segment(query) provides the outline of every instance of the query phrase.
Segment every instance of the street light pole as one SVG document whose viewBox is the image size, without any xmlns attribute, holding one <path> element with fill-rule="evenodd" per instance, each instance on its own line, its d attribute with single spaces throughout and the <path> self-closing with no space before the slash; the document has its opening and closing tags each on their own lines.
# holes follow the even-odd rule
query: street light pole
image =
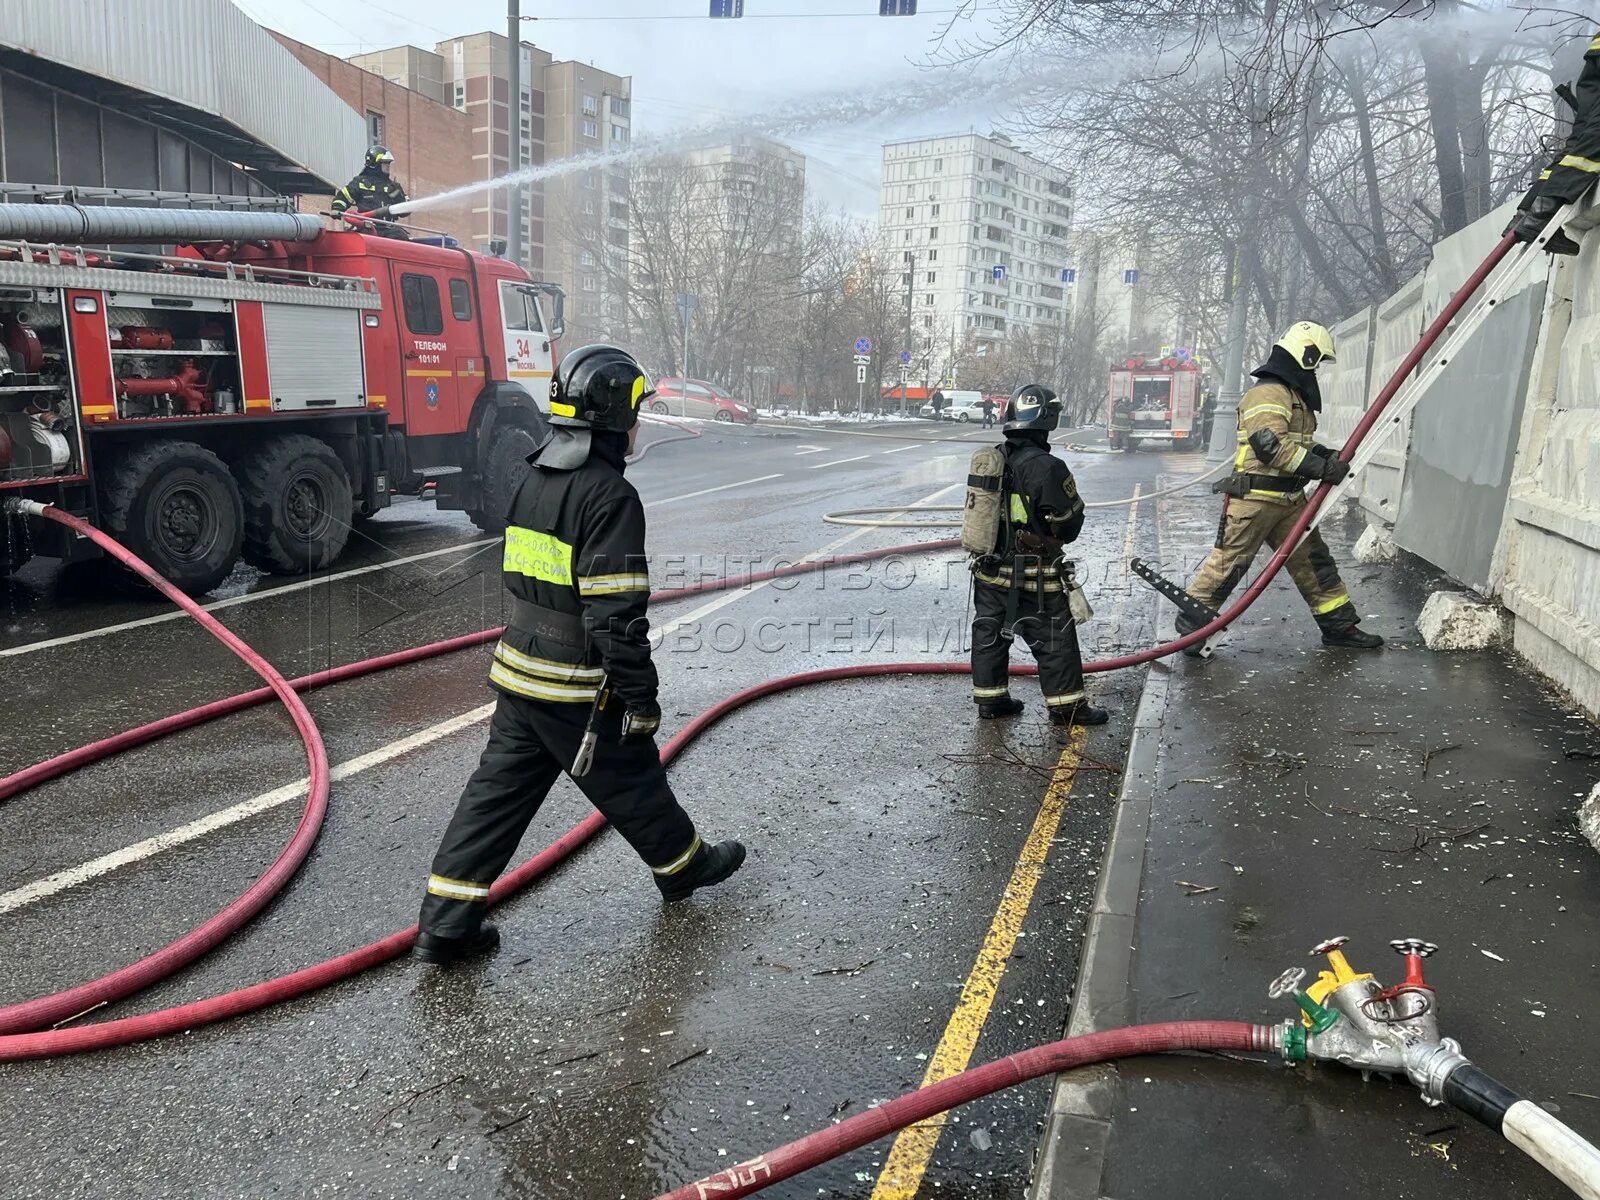
<svg viewBox="0 0 1600 1200">
<path fill-rule="evenodd" d="M 913 292 L 916 267 L 916 256 L 914 251 L 910 251 L 907 266 L 907 284 L 905 314 L 905 336 L 903 348 L 908 353 L 911 349 Z M 906 415 L 908 396 L 908 373 L 902 363 L 902 386 L 901 415 Z"/>
<path fill-rule="evenodd" d="M 508 174 L 513 176 L 520 168 L 520 95 L 521 86 L 520 37 L 520 0 L 507 0 L 507 31 L 509 60 L 508 69 L 509 98 L 508 115 Z M 514 181 L 510 186 L 507 202 L 507 253 L 509 260 L 520 265 L 522 260 L 521 220 L 523 187 Z M 492 96 L 490 106 L 492 113 Z"/>
</svg>

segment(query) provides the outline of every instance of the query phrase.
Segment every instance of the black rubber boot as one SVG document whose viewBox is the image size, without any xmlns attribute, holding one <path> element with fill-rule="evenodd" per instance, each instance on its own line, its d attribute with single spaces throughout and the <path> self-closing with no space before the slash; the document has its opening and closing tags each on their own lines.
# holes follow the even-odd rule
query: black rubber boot
<svg viewBox="0 0 1600 1200">
<path fill-rule="evenodd" d="M 1324 646 L 1341 648 L 1364 649 L 1380 649 L 1385 643 L 1381 636 L 1361 630 L 1358 626 L 1353 625 L 1334 630 L 1324 630 L 1322 634 L 1322 642 Z"/>
<path fill-rule="evenodd" d="M 1021 700 L 1008 696 L 978 703 L 978 714 L 980 719 L 989 720 L 1017 716 L 1024 711 L 1025 705 Z"/>
<path fill-rule="evenodd" d="M 703 845 L 687 866 L 670 876 L 657 876 L 656 881 L 664 900 L 669 903 L 685 900 L 698 888 L 712 886 L 725 880 L 740 868 L 746 857 L 745 847 L 737 840 L 728 840 L 708 846 Z"/>
<path fill-rule="evenodd" d="M 1198 630 L 1201 626 L 1193 621 L 1188 615 L 1180 611 L 1175 620 L 1176 633 L 1181 637 Z M 1182 652 L 1187 657 L 1196 658 L 1200 657 L 1204 641 L 1201 641 L 1185 648 Z"/>
<path fill-rule="evenodd" d="M 411 952 L 412 958 L 432 964 L 446 965 L 491 952 L 498 947 L 500 940 L 499 930 L 494 925 L 484 924 L 472 936 L 461 938 L 448 938 L 420 932 Z"/>
<path fill-rule="evenodd" d="M 1050 723 L 1060 726 L 1092 726 L 1106 724 L 1110 718 L 1109 712 L 1093 707 L 1085 701 L 1071 706 L 1053 710 L 1050 714 Z"/>
</svg>

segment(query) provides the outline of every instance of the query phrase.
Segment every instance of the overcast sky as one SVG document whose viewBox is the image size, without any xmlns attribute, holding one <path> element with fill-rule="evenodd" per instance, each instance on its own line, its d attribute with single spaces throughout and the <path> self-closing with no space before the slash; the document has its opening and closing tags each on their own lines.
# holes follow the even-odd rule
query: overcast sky
<svg viewBox="0 0 1600 1200">
<path fill-rule="evenodd" d="M 522 0 L 525 37 L 559 59 L 577 59 L 634 79 L 635 125 L 643 132 L 661 132 L 687 124 L 754 113 L 777 117 L 844 90 L 878 94 L 902 81 L 928 87 L 924 65 L 961 0 L 921 0 L 916 18 L 878 17 L 878 0 L 746 0 L 743 19 L 710 20 L 707 0 Z M 485 30 L 506 31 L 506 6 L 503 0 L 234 0 L 257 21 L 341 57 L 403 43 L 430 47 L 443 38 Z M 987 97 L 967 104 L 894 116 L 890 119 L 829 118 L 823 127 L 784 138 L 808 155 L 808 183 L 814 197 L 870 218 L 876 211 L 881 143 L 888 139 L 976 128 L 984 133 L 1004 118 L 1003 109 Z M 963 35 L 981 31 L 992 0 L 976 0 L 977 14 L 960 22 Z M 964 92 L 957 77 L 938 93 L 955 99 Z"/>
</svg>

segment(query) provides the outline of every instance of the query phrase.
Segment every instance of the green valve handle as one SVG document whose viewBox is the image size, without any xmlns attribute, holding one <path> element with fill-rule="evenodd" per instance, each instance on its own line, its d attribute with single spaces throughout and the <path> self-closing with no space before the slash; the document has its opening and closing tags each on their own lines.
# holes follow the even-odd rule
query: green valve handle
<svg viewBox="0 0 1600 1200">
<path fill-rule="evenodd" d="M 1311 1032 L 1319 1034 L 1324 1032 L 1338 1021 L 1338 1014 L 1321 1005 L 1299 986 L 1307 973 L 1304 967 L 1291 967 L 1285 971 L 1270 984 L 1268 990 L 1269 999 L 1278 999 L 1290 994 L 1310 1022 Z"/>
</svg>

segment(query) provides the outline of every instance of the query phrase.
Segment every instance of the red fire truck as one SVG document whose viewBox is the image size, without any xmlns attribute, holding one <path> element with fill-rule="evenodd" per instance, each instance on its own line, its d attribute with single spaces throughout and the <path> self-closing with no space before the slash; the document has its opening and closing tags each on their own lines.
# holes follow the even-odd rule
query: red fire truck
<svg viewBox="0 0 1600 1200">
<path fill-rule="evenodd" d="M 1136 448 L 1140 442 L 1166 443 L 1178 449 L 1202 448 L 1209 433 L 1199 364 L 1189 357 L 1149 359 L 1135 356 L 1110 369 L 1108 394 L 1107 427 L 1112 448 Z"/>
<path fill-rule="evenodd" d="M 432 479 L 439 508 L 464 510 L 484 529 L 495 533 L 542 421 L 561 323 L 562 295 L 508 261 L 438 244 L 323 227 L 319 218 L 302 214 L 80 207 L 67 205 L 0 205 L 0 246 L 0 500 L 18 495 L 61 507 L 98 523 L 185 590 L 201 594 L 224 580 L 240 557 L 264 571 L 293 574 L 325 568 L 342 552 L 352 523 L 389 505 L 391 492 L 417 494 Z M 0 518 L 0 573 L 17 569 L 33 553 L 71 560 L 93 552 L 56 525 L 12 512 Z M 126 244 L 173 252 L 124 251 Z"/>
</svg>

